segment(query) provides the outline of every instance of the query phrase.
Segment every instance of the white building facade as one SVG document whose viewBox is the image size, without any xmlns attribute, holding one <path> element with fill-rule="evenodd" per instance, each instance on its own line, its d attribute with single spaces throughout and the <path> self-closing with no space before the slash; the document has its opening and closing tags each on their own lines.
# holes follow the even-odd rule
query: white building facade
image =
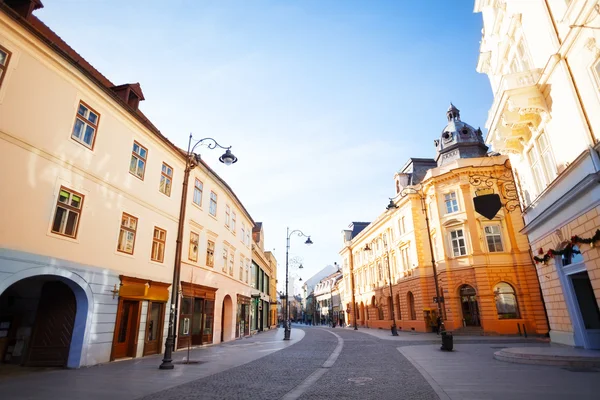
<svg viewBox="0 0 600 400">
<path fill-rule="evenodd" d="M 552 342 L 593 349 L 600 349 L 600 253 L 595 246 L 600 238 L 600 158 L 598 154 L 600 133 L 600 10 L 598 0 L 544 1 L 477 0 L 474 11 L 482 14 L 484 27 L 477 70 L 488 75 L 494 96 L 487 123 L 489 131 L 486 141 L 496 151 L 509 155 L 517 183 L 525 224 L 522 232 L 527 234 L 536 263 L 538 275 L 548 315 Z"/>
</svg>

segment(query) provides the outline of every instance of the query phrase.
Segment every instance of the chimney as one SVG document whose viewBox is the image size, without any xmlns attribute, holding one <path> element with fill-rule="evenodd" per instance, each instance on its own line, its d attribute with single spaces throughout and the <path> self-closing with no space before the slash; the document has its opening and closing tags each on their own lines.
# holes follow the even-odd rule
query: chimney
<svg viewBox="0 0 600 400">
<path fill-rule="evenodd" d="M 139 106 L 139 102 L 145 100 L 139 83 L 134 83 L 132 84 L 126 84 L 117 86 L 113 86 L 111 89 L 125 102 L 133 109 L 137 111 Z"/>
<path fill-rule="evenodd" d="M 44 7 L 40 0 L 4 0 L 5 4 L 11 8 L 22 17 L 26 20 L 33 12 L 33 11 Z"/>
</svg>

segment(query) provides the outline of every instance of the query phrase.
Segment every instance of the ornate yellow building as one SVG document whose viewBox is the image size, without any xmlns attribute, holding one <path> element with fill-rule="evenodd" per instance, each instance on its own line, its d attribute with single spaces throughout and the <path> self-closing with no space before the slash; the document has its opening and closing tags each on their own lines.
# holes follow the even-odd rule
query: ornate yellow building
<svg viewBox="0 0 600 400">
<path fill-rule="evenodd" d="M 437 328 L 438 309 L 433 264 L 437 268 L 442 316 L 447 330 L 480 333 L 516 334 L 523 330 L 536 334 L 546 334 L 548 329 L 535 268 L 532 263 L 526 237 L 520 233 L 523 223 L 507 157 L 488 153 L 481 132 L 460 120 L 459 110 L 451 105 L 447 113 L 448 123 L 436 143 L 437 153 L 436 159 L 411 158 L 394 177 L 396 193 L 386 211 L 370 224 L 355 223 L 344 232 L 345 245 L 341 252 L 346 287 L 352 288 L 344 294 L 345 309 L 350 310 L 347 323 L 354 324 L 354 310 L 358 326 L 391 328 L 393 316 L 400 330 L 429 331 Z M 487 218 L 475 211 L 475 203 L 493 193 L 503 202 Z"/>
</svg>

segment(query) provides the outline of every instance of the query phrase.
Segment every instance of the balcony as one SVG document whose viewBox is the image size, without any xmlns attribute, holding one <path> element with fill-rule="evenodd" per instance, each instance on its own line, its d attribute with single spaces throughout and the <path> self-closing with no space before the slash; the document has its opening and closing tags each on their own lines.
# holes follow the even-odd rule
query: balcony
<svg viewBox="0 0 600 400">
<path fill-rule="evenodd" d="M 542 114 L 548 111 L 545 99 L 538 85 L 541 75 L 540 68 L 527 71 L 504 75 L 494 98 L 494 102 L 489 112 L 487 126 L 489 133 L 486 139 L 487 144 L 491 144 L 495 150 L 504 153 L 522 153 L 524 144 L 531 138 L 531 128 L 538 126 L 541 121 Z"/>
</svg>

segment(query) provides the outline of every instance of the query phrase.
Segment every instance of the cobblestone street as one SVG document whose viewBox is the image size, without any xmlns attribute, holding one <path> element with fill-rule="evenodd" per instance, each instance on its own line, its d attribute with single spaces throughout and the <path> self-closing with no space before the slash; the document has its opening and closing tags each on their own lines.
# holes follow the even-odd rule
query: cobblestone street
<svg viewBox="0 0 600 400">
<path fill-rule="evenodd" d="M 293 326 L 291 342 L 284 342 L 282 329 L 262 333 L 251 338 L 193 350 L 190 358 L 201 363 L 193 365 L 177 365 L 174 371 L 162 371 L 157 368 L 161 357 L 151 357 L 74 370 L 59 370 L 36 372 L 0 381 L 0 391 L 9 399 L 30 399 L 63 398 L 89 400 L 109 398 L 113 400 L 128 399 L 157 400 L 180 399 L 332 399 L 502 399 L 509 393 L 514 399 L 563 399 L 569 392 L 578 399 L 592 399 L 600 389 L 600 372 L 596 369 L 581 370 L 529 365 L 517 365 L 494 360 L 492 354 L 496 349 L 507 346 L 549 346 L 543 343 L 515 338 L 460 338 L 453 353 L 443 353 L 438 350 L 438 336 L 403 332 L 392 340 L 383 330 L 351 329 Z M 177 361 L 184 360 L 188 352 L 175 352 Z"/>
</svg>

